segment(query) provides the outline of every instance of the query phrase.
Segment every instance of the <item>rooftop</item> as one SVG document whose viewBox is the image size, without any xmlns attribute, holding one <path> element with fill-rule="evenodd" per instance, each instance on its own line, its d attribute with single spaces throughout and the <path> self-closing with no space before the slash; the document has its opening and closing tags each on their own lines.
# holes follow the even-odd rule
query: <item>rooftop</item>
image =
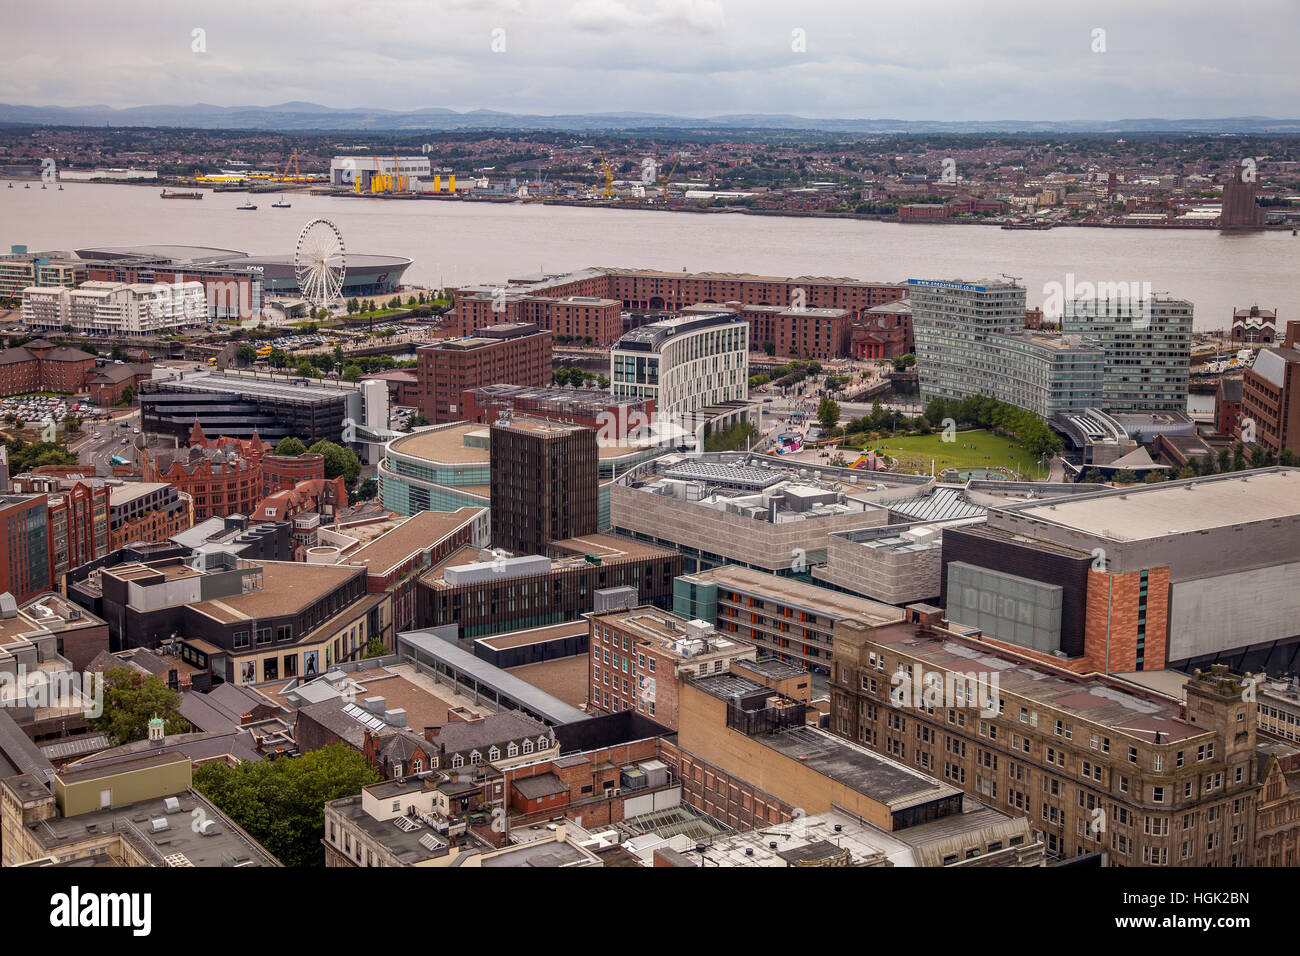
<svg viewBox="0 0 1300 956">
<path fill-rule="evenodd" d="M 1008 505 L 997 510 L 1117 541 L 1140 541 L 1259 522 L 1300 519 L 1300 469 L 1278 467 L 1151 485 L 1139 485 L 1051 503 Z"/>
<path fill-rule="evenodd" d="M 807 611 L 822 617 L 841 618 L 854 618 L 876 625 L 902 621 L 906 615 L 903 609 L 865 598 L 761 571 L 734 565 L 725 565 L 711 570 L 681 575 L 682 579 L 695 584 L 715 584 L 723 588 L 760 595 L 790 607 Z"/>
<path fill-rule="evenodd" d="M 191 606 L 222 624 L 292 614 L 324 598 L 345 584 L 359 569 L 347 566 L 314 565 L 295 562 L 261 561 L 263 580 L 261 589 L 198 603 Z"/>
<path fill-rule="evenodd" d="M 900 623 L 874 629 L 872 640 L 933 667 L 963 673 L 997 674 L 999 692 L 1006 700 L 1009 713 L 1015 698 L 1112 728 L 1112 733 L 1151 743 L 1159 733 L 1161 742 L 1174 742 L 1208 734 L 1179 717 L 1178 701 L 1129 689 L 1117 682 L 1095 678 L 1082 678 L 1042 666 L 1030 665 L 1006 652 L 943 635 L 925 635 L 914 624 Z M 1038 713 L 1040 723 L 1049 719 L 1046 713 Z"/>
<path fill-rule="evenodd" d="M 454 512 L 421 511 L 344 557 L 347 564 L 364 564 L 369 574 L 382 574 L 399 565 L 417 553 L 431 549 L 462 526 L 484 512 L 482 508 L 461 508 Z"/>
</svg>

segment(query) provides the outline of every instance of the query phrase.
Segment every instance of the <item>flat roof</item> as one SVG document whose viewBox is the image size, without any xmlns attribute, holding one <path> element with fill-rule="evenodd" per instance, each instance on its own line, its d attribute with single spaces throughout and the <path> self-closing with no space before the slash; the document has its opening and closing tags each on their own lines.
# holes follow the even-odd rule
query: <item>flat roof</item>
<svg viewBox="0 0 1300 956">
<path fill-rule="evenodd" d="M 1300 468 L 1279 467 L 1172 482 L 1133 486 L 1083 497 L 1030 505 L 1008 505 L 995 509 L 1118 541 L 1135 541 L 1300 516 Z"/>
<path fill-rule="evenodd" d="M 1001 649 L 979 643 L 957 640 L 955 636 L 922 634 L 915 625 L 900 623 L 877 628 L 870 639 L 937 668 L 963 673 L 997 673 L 999 694 L 1007 694 L 1109 727 L 1114 733 L 1153 743 L 1158 732 L 1162 743 L 1170 743 L 1211 733 L 1180 718 L 1176 701 L 1145 696 L 1114 682 L 1094 677 L 1079 677 L 1030 664 Z"/>
<path fill-rule="evenodd" d="M 390 442 L 389 448 L 392 452 L 443 464 L 460 465 L 490 465 L 490 425 L 470 422 L 462 422 L 421 429 Z M 597 441 L 597 454 L 600 459 L 616 459 L 624 456 L 644 453 L 645 449 L 639 445 Z M 484 442 L 483 447 L 465 446 L 465 437 L 478 432 Z"/>
<path fill-rule="evenodd" d="M 512 648 L 574 636 L 583 636 L 589 634 L 589 627 L 586 620 L 580 619 L 575 621 L 534 628 L 481 638 L 477 642 L 497 650 Z"/>
<path fill-rule="evenodd" d="M 562 724 L 589 719 L 588 715 L 562 700 L 547 693 L 502 669 L 482 660 L 428 631 L 403 631 L 397 637 L 419 651 L 474 679 L 476 683 L 486 685 L 552 724 Z"/>
<path fill-rule="evenodd" d="M 367 571 L 373 574 L 381 574 L 398 565 L 416 553 L 435 547 L 440 541 L 477 516 L 484 509 L 467 507 L 450 513 L 430 511 L 421 511 L 344 557 L 345 563 L 366 565 Z"/>
<path fill-rule="evenodd" d="M 726 565 L 709 570 L 681 575 L 682 579 L 695 583 L 715 583 L 721 587 L 742 591 L 759 592 L 789 606 L 834 618 L 855 618 L 875 626 L 904 620 L 905 610 L 894 606 L 785 577 L 736 565 Z"/>
<path fill-rule="evenodd" d="M 293 613 L 334 592 L 361 569 L 344 565 L 315 565 L 297 562 L 261 561 L 263 584 L 262 589 L 196 603 L 194 608 L 222 623 L 231 623 Z"/>
</svg>

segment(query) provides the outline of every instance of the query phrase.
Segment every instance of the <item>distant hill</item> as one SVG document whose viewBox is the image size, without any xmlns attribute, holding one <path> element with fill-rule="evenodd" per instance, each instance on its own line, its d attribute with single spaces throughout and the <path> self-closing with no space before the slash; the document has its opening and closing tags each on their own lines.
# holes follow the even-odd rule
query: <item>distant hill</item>
<svg viewBox="0 0 1300 956">
<path fill-rule="evenodd" d="M 1204 119 L 1135 118 L 1106 121 L 1005 120 L 952 122 L 919 120 L 810 118 L 784 114 L 732 114 L 700 118 L 635 112 L 617 113 L 530 115 L 487 110 L 460 112 L 438 107 L 401 111 L 368 108 L 338 109 L 306 102 L 291 102 L 271 106 L 155 105 L 118 109 L 106 106 L 54 107 L 0 104 L 0 124 L 192 128 L 282 131 L 390 131 L 511 129 L 524 130 L 601 131 L 665 129 L 712 131 L 755 129 L 857 133 L 1003 133 L 1111 133 L 1300 134 L 1300 120 L 1252 116 Z"/>
</svg>

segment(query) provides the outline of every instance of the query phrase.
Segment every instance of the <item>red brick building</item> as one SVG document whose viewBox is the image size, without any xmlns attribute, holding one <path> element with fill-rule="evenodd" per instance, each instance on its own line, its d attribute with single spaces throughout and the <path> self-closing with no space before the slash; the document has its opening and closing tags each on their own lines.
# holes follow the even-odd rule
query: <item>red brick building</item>
<svg viewBox="0 0 1300 956">
<path fill-rule="evenodd" d="M 590 269 L 531 282 L 515 282 L 501 288 L 482 286 L 455 290 L 455 310 L 449 314 L 450 327 L 463 334 L 495 324 L 532 321 L 560 336 L 600 345 L 610 344 L 622 333 L 621 310 L 677 312 L 699 304 L 718 304 L 771 307 L 779 310 L 845 310 L 853 320 L 867 309 L 905 297 L 906 285 L 824 277 L 773 277 L 734 273 L 677 273 L 654 270 L 618 269 Z M 806 327 L 816 336 L 814 317 L 805 315 L 787 327 L 788 349 L 803 348 L 816 356 L 815 346 L 799 338 Z M 750 334 L 756 349 L 766 340 L 779 341 L 779 328 L 773 327 L 774 335 Z M 745 312 L 746 319 L 758 319 L 764 312 Z M 844 332 L 843 347 L 849 346 Z"/>
<path fill-rule="evenodd" d="M 420 412 L 435 425 L 462 420 L 461 397 L 465 390 L 498 383 L 534 386 L 549 385 L 551 381 L 553 332 L 539 329 L 535 323 L 512 323 L 481 329 L 471 338 L 448 339 L 436 345 L 421 346 L 417 351 Z"/>
<path fill-rule="evenodd" d="M 6 396 L 39 392 L 53 392 L 76 394 L 86 391 L 88 379 L 96 372 L 96 356 L 80 350 L 56 345 L 40 338 L 21 346 L 0 351 L 0 395 Z"/>
<path fill-rule="evenodd" d="M 291 489 L 302 482 L 324 478 L 324 455 L 305 453 L 297 456 L 264 455 L 261 460 L 264 483 L 264 493 L 268 496 L 284 490 Z"/>
<path fill-rule="evenodd" d="M 915 351 L 910 303 L 905 299 L 878 306 L 866 311 L 853 324 L 850 334 L 850 355 L 857 360 L 889 360 Z"/>
<path fill-rule="evenodd" d="M 0 495 L 0 593 L 9 592 L 20 605 L 39 593 L 52 589 L 52 579 L 47 496 L 43 494 L 30 495 Z"/>
<path fill-rule="evenodd" d="M 142 480 L 149 482 L 168 482 L 193 498 L 194 522 L 217 516 L 223 517 L 235 514 L 249 515 L 264 496 L 263 461 L 272 447 L 260 439 L 255 431 L 250 440 L 221 437 L 214 440 L 207 439 L 196 419 L 192 430 L 189 448 L 177 451 L 142 451 Z"/>
<path fill-rule="evenodd" d="M 417 581 L 421 570 L 438 564 L 461 548 L 488 544 L 488 509 L 466 507 L 450 513 L 421 511 L 343 558 L 350 564 L 366 565 L 366 585 L 368 593 L 389 593 L 392 606 L 391 620 L 396 631 L 417 627 Z"/>
<path fill-rule="evenodd" d="M 152 364 L 110 364 L 96 370 L 86 378 L 86 389 L 91 400 L 102 407 L 114 406 L 122 402 L 129 387 L 133 404 L 141 382 L 152 377 Z"/>
<path fill-rule="evenodd" d="M 1245 371 L 1242 382 L 1242 395 L 1237 437 L 1249 443 L 1253 434 L 1253 441 L 1279 455 L 1284 448 L 1300 454 L 1300 319 L 1288 322 L 1284 345 L 1261 349 L 1251 367 Z"/>
</svg>

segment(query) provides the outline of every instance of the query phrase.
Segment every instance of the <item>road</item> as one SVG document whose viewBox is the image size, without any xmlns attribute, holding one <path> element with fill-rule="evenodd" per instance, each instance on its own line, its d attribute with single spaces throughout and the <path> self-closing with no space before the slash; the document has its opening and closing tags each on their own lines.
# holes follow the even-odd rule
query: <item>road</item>
<svg viewBox="0 0 1300 956">
<path fill-rule="evenodd" d="M 109 422 L 86 423 L 83 427 L 87 435 L 70 446 L 70 450 L 76 453 L 80 464 L 90 466 L 97 477 L 110 477 L 113 471 L 108 459 L 116 455 L 126 458 L 133 463 L 139 463 L 139 453 L 133 441 L 125 445 L 120 444 L 123 438 L 135 439 L 132 428 L 139 427 L 140 414 L 137 408 L 129 413 L 115 418 Z"/>
</svg>

